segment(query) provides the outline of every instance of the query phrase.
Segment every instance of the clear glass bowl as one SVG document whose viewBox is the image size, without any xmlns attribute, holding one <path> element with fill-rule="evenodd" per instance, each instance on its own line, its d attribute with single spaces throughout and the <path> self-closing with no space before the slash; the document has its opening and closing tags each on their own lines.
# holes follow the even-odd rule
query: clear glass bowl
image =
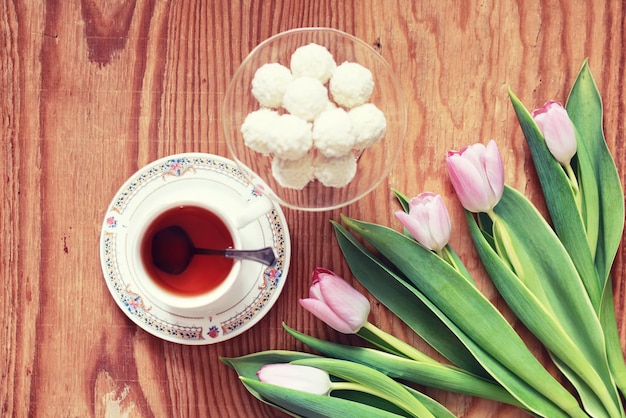
<svg viewBox="0 0 626 418">
<path fill-rule="evenodd" d="M 232 158 L 256 188 L 286 207 L 299 210 L 312 211 L 332 210 L 353 203 L 371 191 L 387 176 L 399 157 L 406 132 L 407 110 L 399 82 L 388 64 L 372 47 L 355 37 L 335 29 L 323 28 L 300 28 L 278 34 L 262 42 L 249 54 L 236 71 L 226 91 L 223 106 L 223 126 L 228 148 Z M 343 187 L 328 187 L 316 180 L 310 182 L 301 190 L 281 186 L 272 173 L 272 156 L 267 156 L 250 149 L 244 142 L 240 127 L 249 113 L 261 107 L 251 91 L 251 84 L 256 70 L 264 64 L 277 62 L 289 68 L 292 53 L 299 47 L 312 43 L 324 46 L 330 51 L 338 65 L 346 61 L 356 62 L 372 71 L 374 86 L 372 95 L 368 102 L 376 105 L 384 114 L 387 122 L 386 133 L 381 140 L 358 155 L 357 172 L 352 181 Z"/>
</svg>

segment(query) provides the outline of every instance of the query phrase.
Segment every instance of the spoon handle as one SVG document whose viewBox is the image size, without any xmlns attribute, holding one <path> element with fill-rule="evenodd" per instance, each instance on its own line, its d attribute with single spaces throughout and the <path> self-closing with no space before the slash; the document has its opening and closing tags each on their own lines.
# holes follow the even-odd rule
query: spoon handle
<svg viewBox="0 0 626 418">
<path fill-rule="evenodd" d="M 219 255 L 227 258 L 248 260 L 255 261 L 267 266 L 273 266 L 276 261 L 276 257 L 274 251 L 270 246 L 262 249 L 252 250 L 228 249 L 223 250 L 213 249 L 196 249 L 195 254 L 214 255 Z"/>
</svg>

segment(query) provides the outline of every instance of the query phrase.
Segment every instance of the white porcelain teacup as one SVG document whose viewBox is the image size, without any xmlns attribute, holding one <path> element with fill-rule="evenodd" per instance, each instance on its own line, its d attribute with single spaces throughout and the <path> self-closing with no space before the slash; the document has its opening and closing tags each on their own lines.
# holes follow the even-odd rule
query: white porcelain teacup
<svg viewBox="0 0 626 418">
<path fill-rule="evenodd" d="M 155 232 L 170 225 L 181 226 L 190 237 L 195 247 L 215 247 L 221 245 L 237 249 L 242 249 L 242 231 L 247 225 L 273 209 L 273 202 L 265 196 L 258 196 L 246 201 L 231 193 L 220 193 L 219 187 L 208 191 L 205 185 L 188 179 L 170 184 L 150 194 L 137 209 L 128 228 L 127 249 L 129 267 L 141 292 L 163 309 L 178 315 L 195 316 L 227 309 L 235 304 L 241 296 L 239 292 L 241 286 L 235 286 L 241 274 L 241 261 L 217 256 L 195 255 L 184 272 L 174 275 L 168 274 L 156 268 L 151 258 L 151 239 Z"/>
</svg>

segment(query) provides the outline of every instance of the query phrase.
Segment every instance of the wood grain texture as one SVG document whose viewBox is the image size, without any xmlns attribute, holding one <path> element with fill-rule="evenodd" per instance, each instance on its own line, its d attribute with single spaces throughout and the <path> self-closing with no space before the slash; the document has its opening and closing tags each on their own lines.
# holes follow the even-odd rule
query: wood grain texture
<svg viewBox="0 0 626 418">
<path fill-rule="evenodd" d="M 626 172 L 624 143 L 626 11 L 623 1 L 419 1 L 397 0 L 334 1 L 222 0 L 217 1 L 81 0 L 57 1 L 0 0 L 0 145 L 5 155 L 0 161 L 0 226 L 3 232 L 0 253 L 0 415 L 5 416 L 273 417 L 279 414 L 249 396 L 232 371 L 220 363 L 219 356 L 233 357 L 267 349 L 304 349 L 281 330 L 281 322 L 313 335 L 342 342 L 357 341 L 336 333 L 299 308 L 297 299 L 307 294 L 311 270 L 320 264 L 352 279 L 340 255 L 328 219 L 338 219 L 341 212 L 360 219 L 396 226 L 391 187 L 412 195 L 429 189 L 444 195 L 453 219 L 452 244 L 477 278 L 481 289 L 504 311 L 508 312 L 482 271 L 467 234 L 461 209 L 446 176 L 443 158 L 445 151 L 495 137 L 503 154 L 507 182 L 540 203 L 540 193 L 527 149 L 508 99 L 509 86 L 528 107 L 537 107 L 550 98 L 564 101 L 583 60 L 587 58 L 605 104 L 604 124 L 608 145 L 617 162 L 622 181 Z M 329 26 L 349 32 L 376 47 L 396 71 L 407 98 L 410 122 L 402 160 L 382 186 L 360 201 L 342 210 L 320 213 L 285 211 L 292 236 L 292 263 L 284 292 L 271 312 L 249 332 L 219 345 L 192 347 L 163 342 L 138 328 L 120 311 L 108 293 L 100 268 L 98 242 L 103 213 L 115 192 L 130 174 L 151 161 L 173 153 L 197 151 L 227 156 L 221 125 L 221 102 L 231 74 L 254 46 L 275 33 L 301 26 Z M 518 417 L 524 415 L 512 407 L 426 389 L 460 417 Z M 624 250 L 619 251 L 614 268 L 616 306 L 623 346 L 626 342 Z M 370 321 L 428 351 L 428 347 L 412 335 L 374 299 Z M 519 324 L 515 324 L 538 357 L 547 362 L 546 354 Z"/>
</svg>

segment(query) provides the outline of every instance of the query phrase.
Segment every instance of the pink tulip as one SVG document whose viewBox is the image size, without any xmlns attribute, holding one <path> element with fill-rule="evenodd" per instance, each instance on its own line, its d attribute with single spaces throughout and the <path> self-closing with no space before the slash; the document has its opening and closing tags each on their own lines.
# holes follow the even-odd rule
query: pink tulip
<svg viewBox="0 0 626 418">
<path fill-rule="evenodd" d="M 545 103 L 542 107 L 537 109 L 532 112 L 532 116 L 542 133 L 544 137 L 547 147 L 556 160 L 565 165 L 569 165 L 571 159 L 577 151 L 577 146 L 574 126 L 569 117 L 564 107 L 557 101 L 552 100 Z"/>
<path fill-rule="evenodd" d="M 269 383 L 274 385 L 306 392 L 319 395 L 328 395 L 331 388 L 331 383 L 330 378 L 327 372 L 314 367 L 301 365 L 295 365 L 286 363 L 280 364 L 272 364 L 264 365 L 257 373 L 258 379 L 262 382 Z"/>
<path fill-rule="evenodd" d="M 461 203 L 466 209 L 472 212 L 491 212 L 502 196 L 504 187 L 504 172 L 501 157 L 497 145 L 494 140 L 490 140 L 486 147 L 482 144 L 476 144 L 462 148 L 460 151 L 449 151 L 446 156 L 446 161 L 452 184 Z"/>
<path fill-rule="evenodd" d="M 440 195 L 428 192 L 424 192 L 411 199 L 409 203 L 409 213 L 402 211 L 395 212 L 395 215 L 417 241 L 423 246 L 434 251 L 439 251 L 446 246 L 450 237 L 451 229 L 451 225 L 449 215 L 444 203 Z"/>
<path fill-rule="evenodd" d="M 370 309 L 369 300 L 355 289 L 343 279 L 329 270 L 317 267 L 312 273 L 312 284 L 309 290 L 309 298 L 299 300 L 301 306 L 316 316 L 334 329 L 342 333 L 349 334 L 355 333 L 366 324 Z"/>
</svg>

